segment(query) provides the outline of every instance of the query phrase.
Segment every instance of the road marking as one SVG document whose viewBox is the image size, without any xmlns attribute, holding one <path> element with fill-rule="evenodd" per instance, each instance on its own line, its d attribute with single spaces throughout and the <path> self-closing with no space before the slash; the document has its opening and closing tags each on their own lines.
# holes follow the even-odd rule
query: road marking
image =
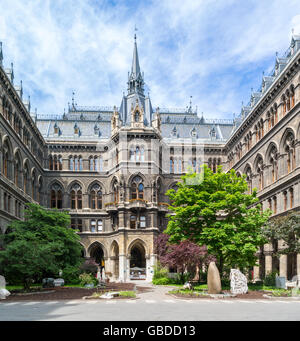
<svg viewBox="0 0 300 341">
<path fill-rule="evenodd" d="M 232 301 L 220 300 L 222 303 L 230 304 L 234 304 L 233 303 Z"/>
<path fill-rule="evenodd" d="M 48 305 L 58 304 L 60 302 L 56 301 L 46 301 L 45 303 Z"/>
<path fill-rule="evenodd" d="M 127 300 L 126 303 L 132 304 L 136 304 L 136 301 L 134 300 Z"/>
<path fill-rule="evenodd" d="M 22 305 L 25 305 L 26 306 L 38 304 L 40 302 L 27 302 Z"/>
<path fill-rule="evenodd" d="M 256 302 L 252 301 L 240 300 L 237 300 L 239 301 L 235 301 L 237 302 L 250 304 L 254 304 Z"/>
<path fill-rule="evenodd" d="M 268 304 L 272 303 L 270 301 L 262 300 L 256 300 L 256 303 L 261 303 Z"/>
<path fill-rule="evenodd" d="M 146 303 L 150 303 L 151 304 L 157 302 L 154 300 L 145 300 Z"/>
<path fill-rule="evenodd" d="M 175 301 L 173 300 L 164 300 L 164 302 L 171 303 L 175 303 Z"/>
<path fill-rule="evenodd" d="M 276 300 L 275 302 L 288 304 L 292 302 L 290 301 L 283 301 L 277 300 L 279 301 Z"/>
</svg>

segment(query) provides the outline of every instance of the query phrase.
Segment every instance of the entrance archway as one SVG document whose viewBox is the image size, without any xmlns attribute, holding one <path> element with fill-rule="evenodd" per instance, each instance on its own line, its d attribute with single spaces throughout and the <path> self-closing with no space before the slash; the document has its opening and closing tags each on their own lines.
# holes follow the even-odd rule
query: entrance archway
<svg viewBox="0 0 300 341">
<path fill-rule="evenodd" d="M 138 243 L 131 248 L 130 257 L 130 279 L 146 279 L 146 262 L 145 251 L 144 246 Z"/>
<path fill-rule="evenodd" d="M 102 265 L 104 261 L 104 253 L 102 248 L 100 244 L 98 243 L 94 243 L 90 248 L 90 258 L 93 258 L 95 261 L 99 266 L 103 266 Z"/>
</svg>

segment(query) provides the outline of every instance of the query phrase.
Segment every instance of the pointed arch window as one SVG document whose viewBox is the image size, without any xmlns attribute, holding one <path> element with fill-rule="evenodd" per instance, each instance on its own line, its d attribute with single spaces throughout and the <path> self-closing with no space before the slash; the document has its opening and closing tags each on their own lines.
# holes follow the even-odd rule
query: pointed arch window
<svg viewBox="0 0 300 341">
<path fill-rule="evenodd" d="M 131 190 L 131 199 L 135 200 L 136 199 L 144 199 L 144 187 L 142 179 L 140 176 L 136 176 L 132 181 Z"/>
<path fill-rule="evenodd" d="M 71 200 L 71 209 L 82 209 L 82 193 L 81 186 L 77 184 L 76 184 L 72 186 L 70 194 Z"/>
<path fill-rule="evenodd" d="M 102 209 L 102 192 L 101 187 L 97 184 L 93 186 L 90 193 L 90 208 L 93 209 Z"/>
<path fill-rule="evenodd" d="M 292 133 L 289 133 L 285 141 L 285 151 L 287 154 L 287 162 L 286 160 L 287 166 L 287 173 L 289 173 L 295 169 L 295 144 L 294 137 Z"/>
<path fill-rule="evenodd" d="M 119 201 L 119 190 L 117 181 L 115 181 L 112 188 L 113 190 L 113 201 L 114 203 L 118 203 Z"/>
<path fill-rule="evenodd" d="M 50 207 L 53 208 L 61 209 L 62 207 L 62 190 L 60 185 L 56 184 L 55 184 L 51 186 L 50 197 Z"/>
</svg>

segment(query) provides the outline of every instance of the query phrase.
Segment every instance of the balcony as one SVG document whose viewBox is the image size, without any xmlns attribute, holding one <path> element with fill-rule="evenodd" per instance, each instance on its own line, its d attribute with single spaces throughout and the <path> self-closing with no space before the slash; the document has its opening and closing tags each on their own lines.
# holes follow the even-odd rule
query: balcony
<svg viewBox="0 0 300 341">
<path fill-rule="evenodd" d="M 159 201 L 158 206 L 159 211 L 164 212 L 168 212 L 169 210 L 168 211 L 169 204 L 164 202 L 160 202 Z"/>
<path fill-rule="evenodd" d="M 109 202 L 111 203 L 106 203 L 105 206 L 105 210 L 108 212 L 115 212 L 117 211 L 117 207 L 118 203 L 116 202 Z"/>
<path fill-rule="evenodd" d="M 128 207 L 131 209 L 146 209 L 147 205 L 147 201 L 143 199 L 131 199 L 130 201 L 129 199 L 129 203 Z"/>
</svg>

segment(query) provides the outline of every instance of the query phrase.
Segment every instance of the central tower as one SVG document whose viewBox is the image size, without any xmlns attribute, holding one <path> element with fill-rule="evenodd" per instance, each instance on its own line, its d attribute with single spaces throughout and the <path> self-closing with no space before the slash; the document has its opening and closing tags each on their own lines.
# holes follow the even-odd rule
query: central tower
<svg viewBox="0 0 300 341">
<path fill-rule="evenodd" d="M 140 68 L 138 53 L 136 38 L 136 33 L 134 36 L 134 46 L 132 63 L 131 70 L 128 74 L 127 91 L 127 96 L 123 95 L 122 102 L 120 108 L 120 114 L 121 120 L 124 125 L 128 126 L 132 124 L 132 111 L 137 105 L 144 112 L 143 119 L 143 124 L 147 126 L 151 125 L 152 115 L 152 108 L 149 96 L 145 98 L 144 89 L 144 76 Z"/>
</svg>

